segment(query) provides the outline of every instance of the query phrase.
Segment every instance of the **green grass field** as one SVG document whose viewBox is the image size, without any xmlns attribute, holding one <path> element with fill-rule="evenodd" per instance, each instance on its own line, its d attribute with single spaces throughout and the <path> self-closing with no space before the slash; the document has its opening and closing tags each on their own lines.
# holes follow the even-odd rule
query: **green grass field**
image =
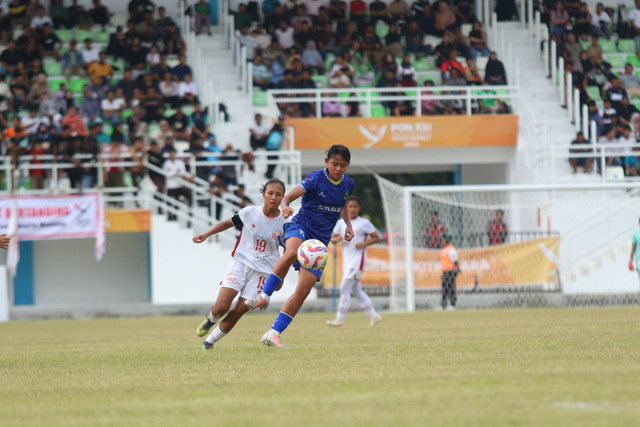
<svg viewBox="0 0 640 427">
<path fill-rule="evenodd" d="M 300 314 L 283 337 L 288 349 L 267 348 L 258 340 L 274 319 L 274 314 L 248 314 L 232 333 L 208 352 L 200 350 L 201 340 L 194 335 L 201 317 L 156 317 L 148 318 L 28 321 L 0 324 L 0 425 L 182 425 L 288 425 L 292 426 L 447 425 L 565 425 L 640 426 L 640 313 L 637 308 L 623 309 L 527 309 L 387 314 L 376 328 L 368 328 L 368 319 L 363 313 L 351 313 L 344 328 L 330 330 L 323 322 L 332 317 L 326 313 Z"/>
</svg>

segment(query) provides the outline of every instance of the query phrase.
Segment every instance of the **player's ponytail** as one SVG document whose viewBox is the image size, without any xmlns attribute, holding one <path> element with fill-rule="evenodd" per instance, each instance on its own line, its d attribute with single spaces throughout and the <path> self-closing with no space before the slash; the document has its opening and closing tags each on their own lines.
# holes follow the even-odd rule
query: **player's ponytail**
<svg viewBox="0 0 640 427">
<path fill-rule="evenodd" d="M 284 182 L 276 178 L 273 178 L 269 180 L 264 184 L 259 189 L 260 194 L 264 195 L 268 186 L 272 184 L 278 184 L 282 186 L 283 192 L 283 193 L 286 192 L 286 188 Z"/>
</svg>

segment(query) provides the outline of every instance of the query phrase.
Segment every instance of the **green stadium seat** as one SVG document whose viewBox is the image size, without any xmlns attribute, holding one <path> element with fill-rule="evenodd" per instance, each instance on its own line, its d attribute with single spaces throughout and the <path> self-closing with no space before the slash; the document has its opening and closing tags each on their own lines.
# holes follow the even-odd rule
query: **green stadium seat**
<svg viewBox="0 0 640 427">
<path fill-rule="evenodd" d="M 598 100 L 602 99 L 601 96 L 600 88 L 597 86 L 588 86 L 586 90 L 589 97 L 593 100 Z"/>
<path fill-rule="evenodd" d="M 376 34 L 379 38 L 384 39 L 389 32 L 389 26 L 385 24 L 379 23 L 378 23 L 375 30 Z"/>
<path fill-rule="evenodd" d="M 632 53 L 636 51 L 636 47 L 635 42 L 633 39 L 619 39 L 618 42 L 618 51 L 626 53 Z"/>
<path fill-rule="evenodd" d="M 55 31 L 55 33 L 61 41 L 61 42 L 65 43 L 69 43 L 73 38 L 73 34 L 72 30 L 67 30 L 59 29 Z"/>
<path fill-rule="evenodd" d="M 176 114 L 176 110 L 172 108 L 166 108 L 164 114 L 164 116 L 168 118 L 169 117 L 174 116 L 172 115 Z"/>
<path fill-rule="evenodd" d="M 110 39 L 111 32 L 107 31 L 98 31 L 93 33 L 92 37 L 95 42 L 102 43 L 109 43 Z"/>
<path fill-rule="evenodd" d="M 79 43 L 83 43 L 85 39 L 89 38 L 93 40 L 93 35 L 91 31 L 90 31 L 79 29 L 75 30 L 75 38 L 78 42 Z"/>
<path fill-rule="evenodd" d="M 607 55 L 606 57 L 606 61 L 610 64 L 613 69 L 617 69 L 624 68 L 625 64 L 626 64 L 627 58 L 621 55 Z"/>
<path fill-rule="evenodd" d="M 183 113 L 188 116 L 190 117 L 192 113 L 193 113 L 195 109 L 194 109 L 193 105 L 185 105 L 181 108 L 183 108 Z"/>
<path fill-rule="evenodd" d="M 310 78 L 317 84 L 315 85 L 323 87 L 328 87 L 328 83 L 329 81 L 327 76 L 325 75 L 314 75 Z"/>
<path fill-rule="evenodd" d="M 591 40 L 580 40 L 580 44 L 582 45 L 583 49 L 586 49 L 590 44 L 591 46 Z"/>
<path fill-rule="evenodd" d="M 122 119 L 126 119 L 133 115 L 133 110 L 131 109 L 124 109 L 122 112 L 121 117 Z"/>
<path fill-rule="evenodd" d="M 371 107 L 371 117 L 386 117 L 386 109 L 383 105 L 379 104 L 373 104 Z"/>
<path fill-rule="evenodd" d="M 370 88 L 372 87 L 371 84 L 361 83 L 357 83 L 356 86 L 358 88 Z"/>
<path fill-rule="evenodd" d="M 88 82 L 89 81 L 85 78 L 74 78 L 70 81 L 69 86 L 70 90 L 75 93 L 79 94 L 83 93 L 84 88 L 83 88 Z"/>
<path fill-rule="evenodd" d="M 635 109 L 639 109 L 640 111 L 640 101 L 636 101 L 638 102 L 634 102 L 631 104 L 637 108 Z"/>
<path fill-rule="evenodd" d="M 602 49 L 603 53 L 612 53 L 617 52 L 616 44 L 614 40 L 609 40 L 601 39 L 600 38 L 599 43 Z"/>
<path fill-rule="evenodd" d="M 55 79 L 49 78 L 49 87 L 50 87 L 52 91 L 58 91 L 61 84 L 65 84 L 67 83 L 65 79 L 59 78 L 61 79 Z"/>
<path fill-rule="evenodd" d="M 634 54 L 635 55 L 630 55 L 626 57 L 627 62 L 635 67 L 640 67 L 640 59 Z"/>
<path fill-rule="evenodd" d="M 325 68 L 326 70 L 330 70 L 331 67 L 333 62 L 335 61 L 335 55 L 333 54 L 327 54 L 327 56 L 325 60 Z"/>
<path fill-rule="evenodd" d="M 406 97 L 407 96 L 410 96 L 415 97 L 417 95 L 417 91 L 409 91 L 405 92 Z"/>
<path fill-rule="evenodd" d="M 62 63 L 60 62 L 44 62 L 43 64 L 43 68 L 45 72 L 48 76 L 59 76 L 63 74 L 62 69 Z"/>
<path fill-rule="evenodd" d="M 416 71 L 429 71 L 431 67 L 429 61 L 427 57 L 422 57 L 424 58 L 417 59 L 413 64 Z"/>
<path fill-rule="evenodd" d="M 267 106 L 268 100 L 267 92 L 261 91 L 254 91 L 253 94 L 253 105 L 256 106 Z"/>
<path fill-rule="evenodd" d="M 417 80 L 418 86 L 424 86 L 424 83 L 429 80 L 433 82 L 435 86 L 435 82 L 432 76 L 428 74 L 420 74 L 417 76 Z"/>
</svg>

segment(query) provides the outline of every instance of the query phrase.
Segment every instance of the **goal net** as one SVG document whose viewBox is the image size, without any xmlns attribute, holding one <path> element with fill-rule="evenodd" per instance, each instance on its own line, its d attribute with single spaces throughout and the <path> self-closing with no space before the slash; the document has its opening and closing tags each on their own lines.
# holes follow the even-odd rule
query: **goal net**
<svg viewBox="0 0 640 427">
<path fill-rule="evenodd" d="M 515 186 L 511 185 L 436 187 L 402 187 L 377 175 L 385 213 L 390 291 L 390 308 L 395 311 L 416 310 L 416 294 L 441 291 L 440 236 L 447 234 L 458 251 L 461 271 L 457 279 L 457 288 L 463 292 L 541 292 L 560 291 L 563 282 L 575 280 L 577 274 L 604 256 L 629 247 L 631 234 L 637 229 L 640 212 L 640 196 L 638 184 L 620 183 L 608 184 Z"/>
</svg>

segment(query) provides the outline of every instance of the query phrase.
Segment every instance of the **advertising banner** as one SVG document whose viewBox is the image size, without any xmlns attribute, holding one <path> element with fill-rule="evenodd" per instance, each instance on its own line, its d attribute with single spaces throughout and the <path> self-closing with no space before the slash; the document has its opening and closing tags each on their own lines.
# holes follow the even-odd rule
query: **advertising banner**
<svg viewBox="0 0 640 427">
<path fill-rule="evenodd" d="M 12 215 L 12 211 L 17 211 L 18 225 L 17 233 L 21 241 L 33 240 L 80 238 L 96 237 L 100 227 L 104 227 L 103 218 L 104 213 L 99 193 L 86 193 L 78 195 L 13 196 L 0 199 L 0 234 L 7 233 Z"/>
<path fill-rule="evenodd" d="M 139 210 L 106 210 L 106 232 L 149 232 L 151 229 L 151 211 L 149 210 L 137 209 Z"/>
<path fill-rule="evenodd" d="M 506 244 L 470 249 L 459 249 L 458 253 L 461 272 L 456 281 L 458 286 L 474 286 L 477 278 L 478 286 L 506 286 L 541 283 L 555 280 L 555 272 L 557 265 L 559 241 L 558 237 L 549 237 L 512 244 Z M 431 249 L 417 249 L 413 251 L 415 288 L 440 288 L 441 282 L 440 251 Z M 363 285 L 389 286 L 391 279 L 391 266 L 389 248 L 385 246 L 373 246 L 368 248 L 366 268 L 362 280 Z M 329 260 L 323 276 L 325 286 L 333 286 L 333 254 L 330 253 Z M 342 275 L 342 251 L 339 245 L 337 255 L 336 282 L 339 286 Z M 400 272 L 404 269 L 403 258 L 403 250 L 399 250 L 398 260 Z M 335 251 L 335 245 L 330 245 L 330 252 Z"/>
<path fill-rule="evenodd" d="M 475 146 L 517 146 L 518 117 L 514 115 L 475 115 L 473 116 L 445 116 L 358 118 L 316 118 L 291 119 L 287 122 L 295 128 L 295 148 L 303 150 L 308 149 L 327 149 L 337 141 L 353 149 L 388 148 L 466 147 Z"/>
</svg>

